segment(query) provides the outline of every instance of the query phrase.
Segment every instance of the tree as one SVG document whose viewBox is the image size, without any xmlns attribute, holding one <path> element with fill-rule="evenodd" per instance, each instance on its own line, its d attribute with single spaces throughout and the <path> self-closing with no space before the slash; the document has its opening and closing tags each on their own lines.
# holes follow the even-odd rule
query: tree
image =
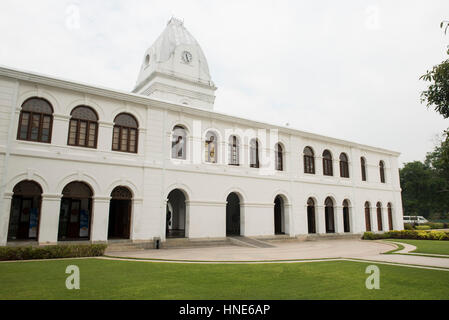
<svg viewBox="0 0 449 320">
<path fill-rule="evenodd" d="M 434 106 L 435 110 L 441 114 L 445 118 L 449 118 L 449 59 L 435 66 L 429 71 L 425 74 L 420 77 L 420 79 L 430 83 L 429 88 L 421 93 L 421 102 L 426 103 L 427 107 Z M 449 21 L 444 21 L 440 23 L 440 27 L 445 29 L 445 34 L 448 29 L 449 25 Z M 447 53 L 449 54 L 449 49 Z"/>
</svg>

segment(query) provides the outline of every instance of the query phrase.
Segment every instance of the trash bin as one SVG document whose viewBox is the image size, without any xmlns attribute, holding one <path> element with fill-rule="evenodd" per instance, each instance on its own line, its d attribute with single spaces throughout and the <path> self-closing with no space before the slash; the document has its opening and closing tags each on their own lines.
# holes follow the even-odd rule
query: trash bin
<svg viewBox="0 0 449 320">
<path fill-rule="evenodd" d="M 157 237 L 155 238 L 154 239 L 154 245 L 155 249 L 160 249 L 161 247 L 161 239 Z"/>
</svg>

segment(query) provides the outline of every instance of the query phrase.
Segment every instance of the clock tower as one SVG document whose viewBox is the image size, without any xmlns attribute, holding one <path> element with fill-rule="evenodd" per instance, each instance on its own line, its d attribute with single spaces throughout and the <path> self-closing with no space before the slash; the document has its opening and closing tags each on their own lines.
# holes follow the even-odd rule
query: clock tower
<svg viewBox="0 0 449 320">
<path fill-rule="evenodd" d="M 136 86 L 133 92 L 169 102 L 192 106 L 193 107 L 203 108 L 212 110 L 214 105 L 216 88 L 211 78 L 207 61 L 203 52 L 199 44 L 187 30 L 182 21 L 175 18 L 171 18 L 163 32 L 155 42 L 145 53 Z"/>
</svg>

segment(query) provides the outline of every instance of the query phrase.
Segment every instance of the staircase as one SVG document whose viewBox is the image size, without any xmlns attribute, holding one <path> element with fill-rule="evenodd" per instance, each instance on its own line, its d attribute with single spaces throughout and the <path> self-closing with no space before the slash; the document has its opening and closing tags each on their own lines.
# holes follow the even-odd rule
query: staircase
<svg viewBox="0 0 449 320">
<path fill-rule="evenodd" d="M 250 238 L 242 236 L 232 236 L 234 237 L 229 237 L 230 241 L 235 245 L 242 246 L 257 248 L 265 248 L 276 247 L 264 241 L 254 238 Z"/>
</svg>

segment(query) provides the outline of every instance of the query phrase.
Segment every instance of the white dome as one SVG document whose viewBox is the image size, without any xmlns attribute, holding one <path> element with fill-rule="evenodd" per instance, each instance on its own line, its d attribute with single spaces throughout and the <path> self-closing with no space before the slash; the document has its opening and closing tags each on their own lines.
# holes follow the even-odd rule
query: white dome
<svg viewBox="0 0 449 320">
<path fill-rule="evenodd" d="M 157 72 L 163 73 L 193 81 L 202 83 L 212 85 L 207 60 L 200 46 L 193 36 L 188 32 L 181 20 L 172 17 L 167 24 L 167 26 L 163 32 L 150 48 L 145 53 L 144 59 L 137 83 L 137 87 L 142 87 L 145 81 L 152 73 Z M 187 52 L 191 61 L 183 61 L 181 55 Z"/>
</svg>

